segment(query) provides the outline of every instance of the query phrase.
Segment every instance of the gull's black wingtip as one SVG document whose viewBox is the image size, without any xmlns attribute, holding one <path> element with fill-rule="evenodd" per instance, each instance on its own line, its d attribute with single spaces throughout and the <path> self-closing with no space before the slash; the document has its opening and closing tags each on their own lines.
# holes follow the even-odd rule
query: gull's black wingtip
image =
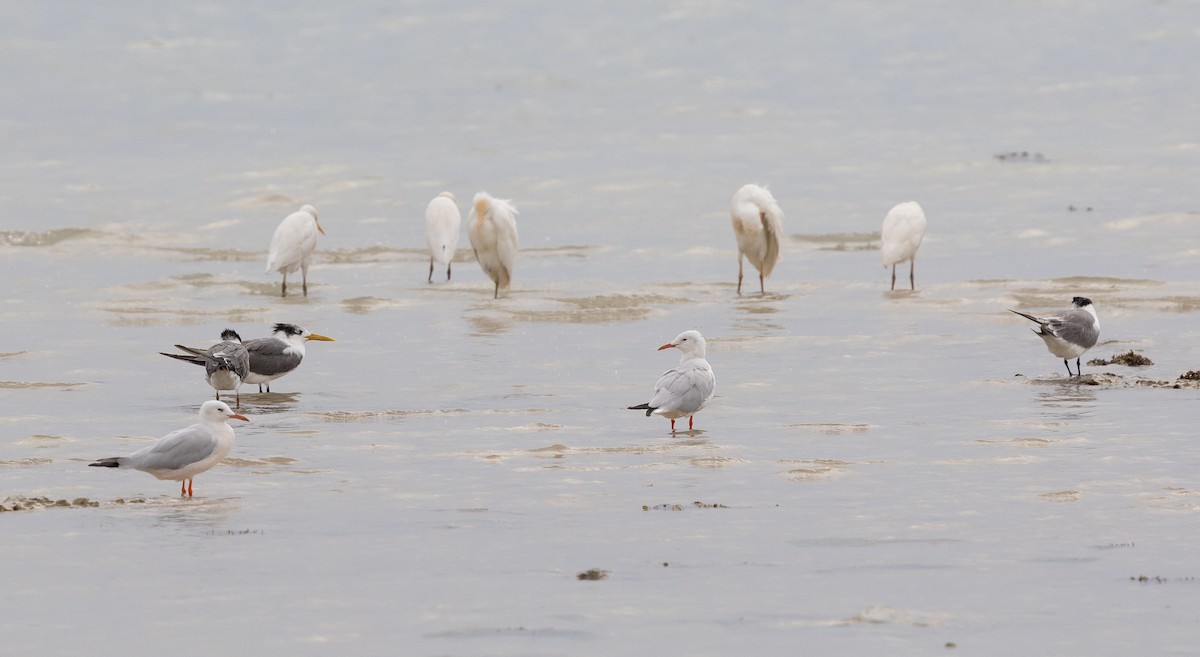
<svg viewBox="0 0 1200 657">
<path fill-rule="evenodd" d="M 650 407 L 648 403 L 645 403 L 634 406 L 628 407 L 629 410 L 646 410 L 646 416 L 649 417 L 653 412 L 657 408 Z"/>
</svg>

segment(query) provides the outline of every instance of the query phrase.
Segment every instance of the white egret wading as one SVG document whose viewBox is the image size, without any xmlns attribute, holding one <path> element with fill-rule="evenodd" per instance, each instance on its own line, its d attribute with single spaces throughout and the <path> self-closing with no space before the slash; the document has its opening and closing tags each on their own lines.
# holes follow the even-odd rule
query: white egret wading
<svg viewBox="0 0 1200 657">
<path fill-rule="evenodd" d="M 765 293 L 764 279 L 770 276 L 780 256 L 780 245 L 783 234 L 783 213 L 773 196 L 767 189 L 753 184 L 747 184 L 740 188 L 733 197 L 731 207 L 732 222 L 738 248 L 738 292 L 740 296 L 743 277 L 743 256 L 759 271 L 760 293 Z"/>
<path fill-rule="evenodd" d="M 475 195 L 468 222 L 469 238 L 478 264 L 494 283 L 494 298 L 498 298 L 500 290 L 509 291 L 514 261 L 518 250 L 518 236 L 515 216 L 517 212 L 510 201 L 495 198 L 484 191 Z"/>
<path fill-rule="evenodd" d="M 883 267 L 892 266 L 891 289 L 895 290 L 896 274 L 896 265 L 905 261 L 910 261 L 910 289 L 915 290 L 914 272 L 915 268 L 915 256 L 923 240 L 927 223 L 925 215 L 919 204 L 915 202 L 906 202 L 897 205 L 890 210 L 884 219 L 881 236 L 881 250 Z"/>
<path fill-rule="evenodd" d="M 706 359 L 706 342 L 699 331 L 691 330 L 682 333 L 669 343 L 659 346 L 658 351 L 677 347 L 682 353 L 679 365 L 663 374 L 656 383 L 654 392 L 649 402 L 629 407 L 632 410 L 646 410 L 646 416 L 659 415 L 671 420 L 671 431 L 675 432 L 675 420 L 684 416 L 689 416 L 689 431 L 693 428 L 693 415 L 702 410 L 713 397 L 715 389 L 715 374 Z"/>
<path fill-rule="evenodd" d="M 212 400 L 203 403 L 199 412 L 199 423 L 171 432 L 154 443 L 125 456 L 104 458 L 88 465 L 94 467 L 119 468 L 130 468 L 146 472 L 159 479 L 181 481 L 181 496 L 192 497 L 193 491 L 192 481 L 195 476 L 212 468 L 226 456 L 234 444 L 235 438 L 234 430 L 226 422 L 231 419 L 250 421 L 245 416 L 235 413 L 223 402 Z"/>
<path fill-rule="evenodd" d="M 1072 308 L 1048 317 L 1038 317 L 1014 310 L 1009 310 L 1038 324 L 1038 328 L 1033 330 L 1045 343 L 1050 353 L 1064 360 L 1069 377 L 1081 375 L 1080 357 L 1097 343 L 1100 327 L 1097 314 L 1091 299 L 1075 296 L 1072 302 Z M 1068 363 L 1071 358 L 1076 359 L 1076 372 L 1072 374 Z"/>
<path fill-rule="evenodd" d="M 307 272 L 317 244 L 318 233 L 324 234 L 324 229 L 319 223 L 316 209 L 310 205 L 303 205 L 300 210 L 289 215 L 282 220 L 274 233 L 269 250 L 266 269 L 267 274 L 278 272 L 282 274 L 281 296 L 286 297 L 286 285 L 287 275 L 299 269 L 302 273 L 302 287 L 304 296 L 307 296 Z"/>
<path fill-rule="evenodd" d="M 460 236 L 461 215 L 453 194 L 449 192 L 442 192 L 430 201 L 425 211 L 425 234 L 431 255 L 428 282 L 431 283 L 435 265 L 444 265 L 446 269 L 446 281 L 451 279 L 451 264 L 455 254 Z"/>
</svg>

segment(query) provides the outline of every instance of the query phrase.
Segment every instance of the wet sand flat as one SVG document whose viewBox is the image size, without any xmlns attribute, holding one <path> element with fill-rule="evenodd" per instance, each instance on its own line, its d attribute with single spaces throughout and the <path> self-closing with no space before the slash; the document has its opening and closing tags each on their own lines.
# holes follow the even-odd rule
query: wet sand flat
<svg viewBox="0 0 1200 657">
<path fill-rule="evenodd" d="M 4 647 L 18 655 L 151 654 L 185 636 L 202 653 L 475 655 L 750 654 L 1188 654 L 1194 648 L 1199 451 L 1193 431 L 1200 355 L 1193 108 L 1187 7 L 1045 7 L 1036 22 L 998 2 L 944 9 L 915 4 L 843 7 L 704 5 L 514 8 L 152 8 L 117 3 L 107 15 L 64 23 L 39 6 L 14 9 L 25 37 L 3 37 L 26 108 L 0 117 L 10 139 L 0 256 L 9 292 L 0 311 L 7 333 L 0 354 L 0 521 L 5 537 Z M 262 393 L 244 385 L 236 445 L 224 463 L 196 478 L 193 500 L 146 474 L 85 467 L 92 459 L 127 453 L 188 422 L 211 393 L 199 369 L 157 355 L 177 343 L 207 347 L 226 326 L 259 338 L 282 320 L 337 339 L 309 345 L 303 366 Z M 452 281 L 429 284 L 420 222 L 425 203 L 444 188 L 464 199 L 482 188 L 517 205 L 522 244 L 510 297 L 497 300 L 467 247 L 458 250 Z M 738 296 L 729 197 L 744 182 L 768 183 L 786 213 L 783 257 L 763 294 Z M 688 433 L 632 410 L 678 357 L 655 349 L 689 327 L 705 333 L 718 392 Z M 286 212 L 311 201 L 325 226 L 305 297 L 278 298 L 278 278 L 262 274 L 271 231 Z M 1074 380 L 1009 308 L 1036 313 L 1064 308 L 1076 294 L 1096 302 L 1102 335 Z M 891 205 L 919 199 L 930 221 L 916 268 L 917 291 L 891 291 L 878 254 L 879 225 Z M 1086 364 L 1130 351 L 1150 358 L 1148 366 Z M 501 51 L 483 45 L 516 28 L 527 36 Z M 412 63 L 447 42 L 455 51 L 424 67 Z M 1017 25 L 1030 39 L 1020 49 L 1002 36 Z"/>
</svg>

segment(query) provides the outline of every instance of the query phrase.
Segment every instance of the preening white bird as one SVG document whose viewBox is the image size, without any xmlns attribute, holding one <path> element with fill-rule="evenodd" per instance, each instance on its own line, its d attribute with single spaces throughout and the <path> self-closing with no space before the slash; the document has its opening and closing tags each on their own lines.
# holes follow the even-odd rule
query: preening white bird
<svg viewBox="0 0 1200 657">
<path fill-rule="evenodd" d="M 233 329 L 225 329 L 221 335 L 222 341 L 214 345 L 201 354 L 190 351 L 184 354 L 159 353 L 166 356 L 205 367 L 206 381 L 215 389 L 217 401 L 222 390 L 235 390 L 236 405 L 240 408 L 240 387 L 246 380 L 250 372 L 250 363 L 248 351 L 242 344 L 240 336 Z"/>
<path fill-rule="evenodd" d="M 926 216 L 917 202 L 905 202 L 897 205 L 888 212 L 883 223 L 881 237 L 881 248 L 883 267 L 892 266 L 891 289 L 895 290 L 896 274 L 896 265 L 905 261 L 910 261 L 910 288 L 915 290 L 914 272 L 915 268 L 915 256 L 923 240 L 926 227 Z"/>
<path fill-rule="evenodd" d="M 446 266 L 447 282 L 451 277 L 451 263 L 454 257 L 460 236 L 461 215 L 453 194 L 449 192 L 442 192 L 429 202 L 425 214 L 425 235 L 431 254 L 428 283 L 432 281 L 435 264 Z"/>
<path fill-rule="evenodd" d="M 764 279 L 770 276 L 780 256 L 780 246 L 783 235 L 783 213 L 773 196 L 767 189 L 753 184 L 747 184 L 740 188 L 733 197 L 731 207 L 731 216 L 738 247 L 738 292 L 740 296 L 743 277 L 743 255 L 759 272 L 760 292 L 765 293 Z"/>
<path fill-rule="evenodd" d="M 247 417 L 233 412 L 224 402 L 210 400 L 201 405 L 199 413 L 199 423 L 171 432 L 153 444 L 138 450 L 126 456 L 103 458 L 88 465 L 93 467 L 130 468 L 146 472 L 160 479 L 181 481 L 181 496 L 192 497 L 193 491 L 192 481 L 195 476 L 212 468 L 228 454 L 234 444 L 235 438 L 234 430 L 226 422 L 231 419 L 249 421 Z"/>
<path fill-rule="evenodd" d="M 676 348 L 682 352 L 679 365 L 663 374 L 656 383 L 654 393 L 649 402 L 629 407 L 632 410 L 646 410 L 646 416 L 657 415 L 671 419 L 671 432 L 675 432 L 675 420 L 684 416 L 689 416 L 689 430 L 693 429 L 693 415 L 702 410 L 713 397 L 715 390 L 715 374 L 706 359 L 706 341 L 698 330 L 687 330 L 668 343 L 661 346 L 657 350 Z"/>
<path fill-rule="evenodd" d="M 324 228 L 319 224 L 316 209 L 310 205 L 304 205 L 296 212 L 290 214 L 281 221 L 272 238 L 267 260 L 266 273 L 278 272 L 282 274 L 281 296 L 286 297 L 286 284 L 288 273 L 294 273 L 298 268 L 302 273 L 302 285 L 304 296 L 307 296 L 307 272 L 317 244 L 318 233 L 325 234 Z"/>
<path fill-rule="evenodd" d="M 243 343 L 249 356 L 249 373 L 244 379 L 245 384 L 259 384 L 259 392 L 263 392 L 263 385 L 269 393 L 271 382 L 297 369 L 305 355 L 305 343 L 310 340 L 334 342 L 333 338 L 311 332 L 294 324 L 278 323 L 273 326 L 273 333 L 270 337 L 253 339 Z M 202 356 L 205 350 L 175 344 L 175 347 L 193 356 Z M 165 355 L 191 362 L 195 360 L 170 354 Z"/>
<path fill-rule="evenodd" d="M 1072 308 L 1048 317 L 1038 317 L 1011 309 L 1009 310 L 1038 324 L 1038 328 L 1033 330 L 1045 343 L 1049 351 L 1055 356 L 1064 360 L 1069 377 L 1081 375 L 1080 357 L 1097 343 L 1100 327 L 1097 314 L 1091 299 L 1077 296 L 1072 299 Z M 1069 365 L 1069 358 L 1076 358 L 1076 373 L 1072 374 Z"/>
<path fill-rule="evenodd" d="M 497 199 L 485 192 L 479 192 L 474 197 L 472 210 L 468 219 L 469 238 L 476 258 L 483 271 L 491 278 L 495 285 L 494 298 L 498 298 L 501 289 L 507 291 L 510 286 L 513 267 L 518 248 L 518 236 L 515 216 L 517 212 L 509 200 Z"/>
</svg>

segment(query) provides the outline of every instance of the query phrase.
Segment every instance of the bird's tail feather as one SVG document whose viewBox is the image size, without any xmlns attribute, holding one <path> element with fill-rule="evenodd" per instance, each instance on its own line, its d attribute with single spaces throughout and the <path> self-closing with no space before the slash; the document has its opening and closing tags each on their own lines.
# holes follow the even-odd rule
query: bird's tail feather
<svg viewBox="0 0 1200 657">
<path fill-rule="evenodd" d="M 642 404 L 628 407 L 629 410 L 646 410 L 646 416 L 649 416 L 658 408 L 654 407 L 650 407 L 648 403 L 644 403 Z"/>
<path fill-rule="evenodd" d="M 90 467 L 99 467 L 116 468 L 120 466 L 120 457 L 111 457 L 107 458 L 104 458 L 89 464 Z"/>
<path fill-rule="evenodd" d="M 158 352 L 162 355 L 186 362 L 201 366 L 205 365 L 204 358 L 189 354 L 175 354 L 162 352 Z"/>
<path fill-rule="evenodd" d="M 768 219 L 765 213 L 761 213 L 760 217 L 763 229 L 763 233 L 766 239 L 766 251 L 761 272 L 764 277 L 769 277 L 779 257 L 780 245 L 780 236 L 776 234 L 775 227 L 772 222 Z"/>
<path fill-rule="evenodd" d="M 1045 324 L 1041 319 L 1031 315 L 1015 310 L 1009 309 L 1010 311 L 1034 322 L 1040 325 Z"/>
</svg>

